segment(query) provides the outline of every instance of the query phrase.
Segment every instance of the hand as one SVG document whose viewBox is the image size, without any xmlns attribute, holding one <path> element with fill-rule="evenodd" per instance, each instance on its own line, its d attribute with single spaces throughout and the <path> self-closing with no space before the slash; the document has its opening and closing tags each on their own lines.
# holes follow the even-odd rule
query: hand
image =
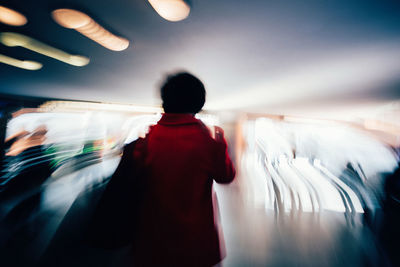
<svg viewBox="0 0 400 267">
<path fill-rule="evenodd" d="M 214 137 L 217 142 L 223 142 L 224 140 L 224 133 L 223 129 L 217 126 L 214 126 Z"/>
</svg>

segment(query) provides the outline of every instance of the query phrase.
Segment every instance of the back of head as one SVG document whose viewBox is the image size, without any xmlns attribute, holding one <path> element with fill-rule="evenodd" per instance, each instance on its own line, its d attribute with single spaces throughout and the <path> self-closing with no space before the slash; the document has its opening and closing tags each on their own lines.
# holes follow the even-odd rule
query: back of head
<svg viewBox="0 0 400 267">
<path fill-rule="evenodd" d="M 163 102 L 163 106 L 165 113 L 190 113 L 194 114 L 199 112 L 202 108 L 205 102 L 205 98 L 206 92 L 203 83 L 197 78 L 191 74 L 184 72 L 173 74 L 174 75 L 169 75 L 164 83 L 161 88 L 161 97 Z"/>
</svg>

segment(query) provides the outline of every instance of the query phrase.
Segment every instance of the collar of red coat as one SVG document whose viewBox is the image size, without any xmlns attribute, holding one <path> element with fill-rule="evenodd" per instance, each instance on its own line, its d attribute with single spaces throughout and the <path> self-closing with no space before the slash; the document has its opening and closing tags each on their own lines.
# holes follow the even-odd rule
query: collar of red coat
<svg viewBox="0 0 400 267">
<path fill-rule="evenodd" d="M 199 122 L 192 114 L 184 113 L 164 113 L 158 123 L 158 124 L 165 125 L 172 125 L 191 124 L 196 124 Z"/>
</svg>

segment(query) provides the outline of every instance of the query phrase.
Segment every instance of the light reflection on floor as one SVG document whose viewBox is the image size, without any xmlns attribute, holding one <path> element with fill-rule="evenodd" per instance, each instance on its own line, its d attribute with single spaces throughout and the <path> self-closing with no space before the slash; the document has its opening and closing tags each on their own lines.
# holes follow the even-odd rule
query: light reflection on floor
<svg viewBox="0 0 400 267">
<path fill-rule="evenodd" d="M 358 213 L 352 219 L 354 223 L 350 223 L 344 212 L 338 211 L 323 210 L 318 212 L 306 212 L 302 211 L 278 213 L 272 209 L 252 205 L 238 197 L 240 189 L 234 187 L 216 186 L 219 200 L 222 223 L 224 231 L 227 251 L 227 256 L 223 263 L 224 266 L 366 266 L 386 266 L 385 260 L 373 234 L 362 222 L 362 213 Z"/>
</svg>

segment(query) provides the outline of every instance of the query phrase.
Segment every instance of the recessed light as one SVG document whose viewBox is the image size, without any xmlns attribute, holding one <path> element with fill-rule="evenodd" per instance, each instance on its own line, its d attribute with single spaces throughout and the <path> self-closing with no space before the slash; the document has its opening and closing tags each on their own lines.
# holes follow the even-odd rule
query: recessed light
<svg viewBox="0 0 400 267">
<path fill-rule="evenodd" d="M 185 1 L 181 0 L 148 0 L 151 5 L 158 14 L 163 18 L 169 21 L 174 21 L 172 22 L 180 21 L 186 19 L 189 15 L 190 11 L 190 7 Z"/>
<path fill-rule="evenodd" d="M 16 67 L 28 70 L 36 70 L 41 69 L 43 65 L 41 63 L 33 61 L 24 60 L 20 60 L 10 57 L 0 54 L 0 62 L 6 64 Z"/>
<path fill-rule="evenodd" d="M 17 33 L 9 32 L 0 33 L 0 42 L 7 46 L 13 47 L 18 46 L 25 48 L 58 60 L 71 65 L 78 66 L 84 66 L 88 64 L 90 60 L 86 57 L 78 55 L 72 55 L 61 50 L 45 44 L 25 35 Z"/>
<path fill-rule="evenodd" d="M 27 19 L 25 16 L 18 12 L 9 8 L 3 7 L 5 6 L 0 6 L 0 22 L 13 26 L 22 26 L 26 24 L 27 23 Z"/>
<path fill-rule="evenodd" d="M 111 50 L 116 51 L 121 51 L 126 49 L 129 45 L 129 41 L 122 37 L 117 36 L 111 33 L 105 29 L 86 14 L 80 11 L 75 10 L 71 9 L 57 9 L 52 12 L 52 16 L 55 21 L 60 25 L 66 28 L 73 29 L 79 32 L 90 39 L 98 43 L 104 47 Z"/>
</svg>

